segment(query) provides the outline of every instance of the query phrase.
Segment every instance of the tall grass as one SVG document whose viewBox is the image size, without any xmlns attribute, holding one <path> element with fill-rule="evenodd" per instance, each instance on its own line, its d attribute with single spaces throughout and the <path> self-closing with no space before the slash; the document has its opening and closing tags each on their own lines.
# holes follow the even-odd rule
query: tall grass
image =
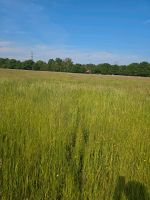
<svg viewBox="0 0 150 200">
<path fill-rule="evenodd" d="M 54 200 L 110 200 L 115 198 L 114 195 L 118 177 L 125 177 L 125 182 L 138 182 L 146 187 L 150 194 L 150 85 L 150 78 L 120 77 L 55 73 L 0 70 L 0 157 L 1 199 L 24 200 L 30 199 L 37 200 L 47 199 Z M 121 196 L 122 200 L 127 198 L 124 191 Z M 144 197 L 139 190 L 139 200 Z M 130 187 L 129 192 L 134 192 Z M 146 195 L 145 199 L 149 199 Z"/>
</svg>

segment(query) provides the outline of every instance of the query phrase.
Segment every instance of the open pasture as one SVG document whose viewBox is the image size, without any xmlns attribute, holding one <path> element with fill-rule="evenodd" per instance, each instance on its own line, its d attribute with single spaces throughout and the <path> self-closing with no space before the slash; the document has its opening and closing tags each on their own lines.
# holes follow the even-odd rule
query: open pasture
<svg viewBox="0 0 150 200">
<path fill-rule="evenodd" d="M 18 70 L 8 70 L 0 69 L 0 176 L 1 182 L 0 191 L 1 199 L 6 200 L 10 199 L 15 200 L 40 200 L 44 199 L 59 200 L 148 200 L 150 193 L 150 78 L 110 76 L 58 73 L 26 71 Z"/>
</svg>

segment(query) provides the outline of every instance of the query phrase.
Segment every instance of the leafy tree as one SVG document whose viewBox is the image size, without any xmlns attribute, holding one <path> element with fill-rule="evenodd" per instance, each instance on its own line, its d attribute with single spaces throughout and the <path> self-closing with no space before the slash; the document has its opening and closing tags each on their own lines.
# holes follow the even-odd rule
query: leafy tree
<svg viewBox="0 0 150 200">
<path fill-rule="evenodd" d="M 39 60 L 40 61 L 36 61 L 38 62 L 36 63 L 38 68 L 42 71 L 48 71 L 48 66 L 46 62 Z"/>
<path fill-rule="evenodd" d="M 54 71 L 54 63 L 55 63 L 54 59 L 49 59 L 48 64 L 48 70 L 50 71 Z"/>
<path fill-rule="evenodd" d="M 62 70 L 63 64 L 63 60 L 59 58 L 56 58 L 54 64 L 55 71 L 61 72 Z"/>
<path fill-rule="evenodd" d="M 63 65 L 62 69 L 64 69 L 61 71 L 68 72 L 73 72 L 73 63 L 71 59 L 69 58 L 65 58 L 63 61 Z"/>
<path fill-rule="evenodd" d="M 6 59 L 2 58 L 0 58 L 0 68 L 6 68 Z"/>
<path fill-rule="evenodd" d="M 27 61 L 23 61 L 22 64 L 22 69 L 28 70 L 32 70 L 32 69 L 34 65 L 34 64 L 33 60 L 25 60 Z"/>
<path fill-rule="evenodd" d="M 73 67 L 73 71 L 71 72 L 78 73 L 85 73 L 86 71 L 86 69 L 84 65 L 78 64 L 74 64 Z"/>
<path fill-rule="evenodd" d="M 32 69 L 35 70 L 48 71 L 48 67 L 47 63 L 44 62 L 40 60 L 35 63 L 33 65 Z"/>
<path fill-rule="evenodd" d="M 95 74 L 113 74 L 118 75 L 137 76 L 146 76 L 150 77 L 150 63 L 146 62 L 136 63 L 132 63 L 128 65 L 110 65 L 109 63 L 105 63 L 96 65 L 92 64 L 74 64 L 70 58 L 67 58 L 63 60 L 59 58 L 54 59 L 50 59 L 47 63 L 40 60 L 34 63 L 32 60 L 21 61 L 13 59 L 5 58 L 0 58 L 0 68 L 20 69 L 33 70 L 52 71 L 64 72 L 81 73 L 85 73 L 88 71 Z"/>
</svg>

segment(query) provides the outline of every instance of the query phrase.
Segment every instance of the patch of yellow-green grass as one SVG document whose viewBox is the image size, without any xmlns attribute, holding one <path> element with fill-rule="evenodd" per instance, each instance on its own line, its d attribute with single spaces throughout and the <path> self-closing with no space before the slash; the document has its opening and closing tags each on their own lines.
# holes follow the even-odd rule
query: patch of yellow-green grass
<svg viewBox="0 0 150 200">
<path fill-rule="evenodd" d="M 148 200 L 148 193 L 150 194 L 150 129 L 150 78 L 110 76 L 41 72 L 14 70 L 0 70 L 0 71 L 0 159 L 1 199 L 6 199 L 19 200 L 24 199 L 77 200 L 118 200 L 133 199 Z M 121 188 L 118 180 L 124 180 Z"/>
</svg>

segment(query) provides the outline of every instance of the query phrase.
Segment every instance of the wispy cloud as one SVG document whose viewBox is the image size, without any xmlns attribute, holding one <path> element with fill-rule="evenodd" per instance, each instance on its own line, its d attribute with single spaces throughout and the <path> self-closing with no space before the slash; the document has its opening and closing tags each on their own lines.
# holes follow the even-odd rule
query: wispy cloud
<svg viewBox="0 0 150 200">
<path fill-rule="evenodd" d="M 0 41 L 0 48 L 5 47 L 7 47 L 11 45 L 13 43 L 11 41 L 1 40 Z"/>
<path fill-rule="evenodd" d="M 144 21 L 144 24 L 150 24 L 150 19 L 148 19 Z"/>
<path fill-rule="evenodd" d="M 0 48 L 0 57 L 6 57 L 19 59 L 23 60 L 28 59 L 30 59 L 30 54 L 31 50 L 33 51 L 34 55 L 34 59 L 37 60 L 41 59 L 47 61 L 51 58 L 54 58 L 59 57 L 63 59 L 67 57 L 69 57 L 76 63 L 96 63 L 94 64 L 102 63 L 121 64 L 126 64 L 134 62 L 139 62 L 143 59 L 136 55 L 129 55 L 112 52 L 102 51 L 93 50 L 81 49 L 76 47 L 70 46 L 50 46 L 42 44 L 38 45 L 30 46 L 31 47 L 26 46 L 14 45 L 13 42 L 5 41 L 1 41 L 1 47 L 3 43 L 3 47 Z"/>
<path fill-rule="evenodd" d="M 1 40 L 0 41 L 0 45 L 3 46 L 7 46 L 13 43 L 11 41 Z"/>
<path fill-rule="evenodd" d="M 0 9 L 3 8 L 3 11 L 2 20 L 0 20 L 1 33 L 3 33 L 0 35 L 5 35 L 5 38 L 12 38 L 17 41 L 24 41 L 31 44 L 32 43 L 45 42 L 50 43 L 48 42 L 59 43 L 63 43 L 69 38 L 69 34 L 65 27 L 61 24 L 55 22 L 55 17 L 57 16 L 57 12 L 53 17 L 52 10 L 56 3 L 55 0 L 49 2 L 51 6 L 53 7 L 48 6 L 50 7 L 50 12 L 47 8 L 45 4 L 40 3 L 36 1 L 30 0 L 22 1 L 24 0 L 0 0 Z"/>
</svg>

